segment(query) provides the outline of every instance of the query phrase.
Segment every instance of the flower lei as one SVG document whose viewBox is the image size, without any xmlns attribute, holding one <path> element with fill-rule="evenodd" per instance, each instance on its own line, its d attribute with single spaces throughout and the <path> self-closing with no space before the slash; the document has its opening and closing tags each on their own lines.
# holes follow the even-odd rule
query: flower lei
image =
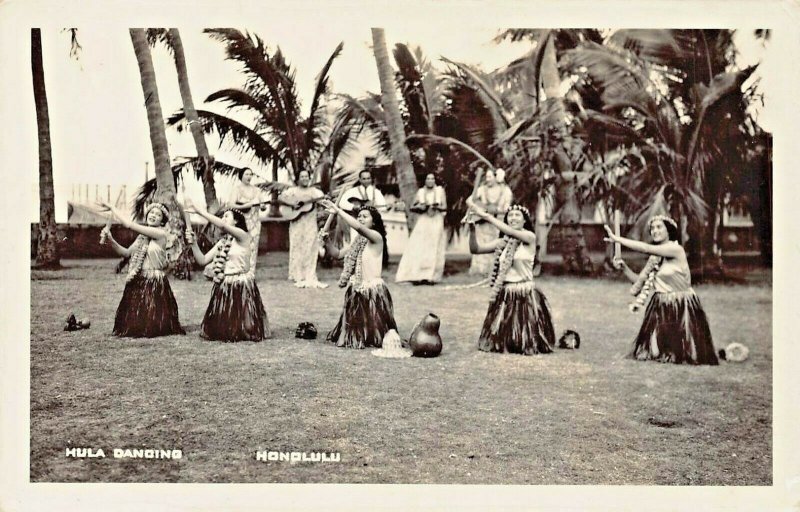
<svg viewBox="0 0 800 512">
<path fill-rule="evenodd" d="M 150 238 L 145 235 L 140 234 L 131 246 L 132 254 L 129 263 L 129 270 L 127 278 L 127 282 L 131 280 L 141 271 L 146 256 Z"/>
<path fill-rule="evenodd" d="M 513 262 L 514 255 L 522 240 L 507 236 L 501 238 L 499 243 L 495 250 L 494 257 L 493 271 L 490 279 L 491 289 L 490 302 L 493 302 L 502 288 L 506 276 Z M 503 258 L 503 252 L 506 248 L 505 255 Z"/>
<path fill-rule="evenodd" d="M 233 241 L 233 235 L 225 235 L 221 240 L 221 242 L 218 248 L 212 263 L 212 267 L 214 275 L 213 279 L 215 283 L 221 283 L 224 279 L 224 269 L 229 256 L 229 252 Z"/>
<path fill-rule="evenodd" d="M 363 278 L 362 271 L 362 263 L 361 256 L 368 242 L 367 238 L 360 234 L 353 243 L 347 253 L 345 257 L 343 270 L 339 279 L 338 284 L 340 288 L 346 287 L 351 276 L 355 275 L 354 281 L 356 285 L 360 284 Z"/>
<path fill-rule="evenodd" d="M 662 262 L 662 258 L 651 254 L 643 270 L 640 274 L 638 280 L 630 287 L 630 294 L 637 297 L 629 304 L 629 309 L 633 314 L 644 306 L 654 288 L 654 283 L 656 275 Z"/>
</svg>

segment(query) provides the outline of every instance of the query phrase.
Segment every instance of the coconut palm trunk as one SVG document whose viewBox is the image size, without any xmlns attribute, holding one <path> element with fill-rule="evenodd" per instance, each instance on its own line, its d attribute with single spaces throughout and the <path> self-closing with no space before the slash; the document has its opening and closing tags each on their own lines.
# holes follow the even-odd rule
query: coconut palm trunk
<svg viewBox="0 0 800 512">
<path fill-rule="evenodd" d="M 202 179 L 204 194 L 208 210 L 214 213 L 218 208 L 218 201 L 215 186 L 213 170 L 213 160 L 209 153 L 197 112 L 194 105 L 188 77 L 185 55 L 180 34 L 178 28 L 169 28 L 169 36 L 172 46 L 184 111 L 195 145 L 202 169 Z"/>
<path fill-rule="evenodd" d="M 567 273 L 586 274 L 593 272 L 593 265 L 588 255 L 584 233 L 581 224 L 582 210 L 578 195 L 578 188 L 577 183 L 578 173 L 573 172 L 571 161 L 565 150 L 557 150 L 554 166 L 559 175 L 559 179 L 556 183 L 556 194 L 555 209 L 560 210 L 559 221 L 563 233 L 561 246 L 563 267 Z M 545 41 L 546 46 L 541 66 L 541 82 L 546 99 L 563 97 L 560 88 L 560 77 L 558 69 L 554 39 L 551 35 Z M 568 133 L 568 129 L 564 118 L 566 114 L 561 107 L 561 113 L 557 118 L 562 120 L 561 133 Z M 546 253 L 546 245 L 547 233 L 545 239 L 539 248 Z"/>
<path fill-rule="evenodd" d="M 184 244 L 182 243 L 185 224 L 183 216 L 176 199 L 176 190 L 173 175 L 171 168 L 164 120 L 160 103 L 154 68 L 150 49 L 144 29 L 130 29 L 130 34 L 139 69 L 148 120 L 151 144 L 154 158 L 155 175 L 157 190 L 154 198 L 166 206 L 170 211 L 169 229 L 176 237 L 176 245 L 170 253 L 179 255 Z"/>
<path fill-rule="evenodd" d="M 372 28 L 373 50 L 377 65 L 381 89 L 381 103 L 386 114 L 389 138 L 391 145 L 392 158 L 396 173 L 401 197 L 406 206 L 407 225 L 410 232 L 413 227 L 415 218 L 410 210 L 417 190 L 417 183 L 408 148 L 394 83 L 394 73 L 391 66 L 386 45 L 384 31 L 380 28 Z"/>
<path fill-rule="evenodd" d="M 40 215 L 36 259 L 35 264 L 37 268 L 60 268 L 60 261 L 58 249 L 55 216 L 51 144 L 50 135 L 48 106 L 44 75 L 41 38 L 41 28 L 31 28 L 31 54 L 33 85 L 37 119 L 39 154 L 39 185 Z"/>
</svg>

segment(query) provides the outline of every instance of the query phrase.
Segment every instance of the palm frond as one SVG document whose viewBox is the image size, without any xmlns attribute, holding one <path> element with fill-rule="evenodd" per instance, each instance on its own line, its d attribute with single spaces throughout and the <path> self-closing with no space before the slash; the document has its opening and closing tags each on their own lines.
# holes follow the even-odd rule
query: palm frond
<svg viewBox="0 0 800 512">
<path fill-rule="evenodd" d="M 304 148 L 305 152 L 304 159 L 308 158 L 309 153 L 314 145 L 319 133 L 319 125 L 318 120 L 322 119 L 318 114 L 318 110 L 323 96 L 328 93 L 329 78 L 328 74 L 332 65 L 334 60 L 340 55 L 343 49 L 343 42 L 340 42 L 334 50 L 316 79 L 315 91 L 312 100 L 311 109 L 307 121 L 307 126 L 305 132 L 305 144 Z"/>
<path fill-rule="evenodd" d="M 154 47 L 160 44 L 164 46 L 171 55 L 174 56 L 174 48 L 172 38 L 167 28 L 148 28 L 146 31 L 146 38 L 149 46 Z"/>
<path fill-rule="evenodd" d="M 451 75 L 445 95 L 448 102 L 446 114 L 437 119 L 437 134 L 451 137 L 464 141 L 484 155 L 490 155 L 492 146 L 497 136 L 507 130 L 511 126 L 498 121 L 496 111 L 493 110 L 494 104 L 484 102 L 485 97 L 469 82 L 455 75 Z"/>
<path fill-rule="evenodd" d="M 459 70 L 476 86 L 476 90 L 484 97 L 484 101 L 487 105 L 491 105 L 492 109 L 502 120 L 505 124 L 499 129 L 506 129 L 512 124 L 510 114 L 506 112 L 505 107 L 501 99 L 497 94 L 490 82 L 490 77 L 484 76 L 478 71 L 465 64 L 459 63 L 442 57 L 443 61 L 455 67 Z"/>
<path fill-rule="evenodd" d="M 609 42 L 632 52 L 646 60 L 667 65 L 671 65 L 677 61 L 686 59 L 689 54 L 689 49 L 682 46 L 676 36 L 678 35 L 675 30 L 661 29 L 622 29 L 614 32 L 609 39 Z"/>
<path fill-rule="evenodd" d="M 225 44 L 226 58 L 241 63 L 248 78 L 246 87 L 254 93 L 268 97 L 274 106 L 275 126 L 280 126 L 285 142 L 285 150 L 290 164 L 295 173 L 302 167 L 303 143 L 304 139 L 298 129 L 299 107 L 294 80 L 294 74 L 278 47 L 272 56 L 263 41 L 257 36 L 231 29 L 204 29 L 204 32 L 212 38 Z"/>
<path fill-rule="evenodd" d="M 271 105 L 263 101 L 263 98 L 256 98 L 249 92 L 241 89 L 231 88 L 227 88 L 215 92 L 209 95 L 205 100 L 206 104 L 217 101 L 227 104 L 228 109 L 238 108 L 251 110 L 262 117 L 262 119 L 272 119 L 274 115 L 273 111 L 269 108 Z M 271 127 L 274 124 L 268 121 L 265 124 Z"/>
<path fill-rule="evenodd" d="M 198 118 L 205 133 L 216 131 L 220 138 L 220 145 L 226 142 L 230 144 L 231 149 L 237 150 L 240 154 L 253 156 L 265 165 L 276 159 L 281 160 L 281 155 L 266 139 L 253 129 L 237 121 L 220 114 L 204 110 L 197 110 Z M 175 126 L 180 131 L 185 129 L 185 115 L 181 109 L 167 119 L 167 126 Z"/>
<path fill-rule="evenodd" d="M 541 35 L 545 30 L 528 28 L 509 28 L 501 31 L 493 40 L 493 42 L 498 43 L 506 41 L 518 42 L 521 41 L 529 41 L 534 42 L 539 40 Z"/>
</svg>

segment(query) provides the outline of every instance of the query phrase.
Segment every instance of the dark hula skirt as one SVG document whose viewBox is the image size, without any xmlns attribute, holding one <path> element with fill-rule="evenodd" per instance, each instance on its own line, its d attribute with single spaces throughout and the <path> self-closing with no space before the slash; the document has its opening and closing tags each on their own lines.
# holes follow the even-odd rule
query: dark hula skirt
<svg viewBox="0 0 800 512">
<path fill-rule="evenodd" d="M 629 358 L 641 360 L 653 360 L 678 364 L 715 365 L 719 364 L 714 348 L 707 318 L 697 296 L 694 291 L 668 293 L 653 293 L 645 312 L 644 320 Z"/>
<path fill-rule="evenodd" d="M 259 290 L 252 276 L 237 275 L 225 277 L 222 283 L 214 283 L 211 294 L 211 298 L 201 325 L 201 336 L 206 339 L 229 342 L 248 341 L 260 341 L 270 336 L 268 320 Z"/>
<path fill-rule="evenodd" d="M 326 339 L 340 347 L 362 349 L 366 347 L 382 347 L 383 336 L 390 330 L 397 329 L 393 314 L 393 303 L 389 291 L 384 282 L 380 280 L 370 284 L 356 287 L 351 283 L 346 290 L 343 310 L 336 326 L 327 335 Z"/>
<path fill-rule="evenodd" d="M 145 337 L 149 338 L 161 336 L 186 333 L 179 323 L 178 306 L 168 280 L 162 271 L 141 271 L 126 283 L 122 298 L 116 312 L 113 334 L 122 337 Z"/>
<path fill-rule="evenodd" d="M 555 334 L 547 301 L 543 293 L 534 287 L 533 283 L 529 281 L 521 283 L 506 283 L 490 305 L 483 325 L 478 344 L 480 350 L 490 352 L 505 352 L 529 355 L 552 352 L 555 345 Z"/>
</svg>

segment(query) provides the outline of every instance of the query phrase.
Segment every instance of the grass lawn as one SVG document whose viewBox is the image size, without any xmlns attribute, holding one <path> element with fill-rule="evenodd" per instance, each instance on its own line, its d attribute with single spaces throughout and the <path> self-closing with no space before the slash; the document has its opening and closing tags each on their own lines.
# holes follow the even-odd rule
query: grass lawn
<svg viewBox="0 0 800 512">
<path fill-rule="evenodd" d="M 187 335 L 147 340 L 118 339 L 111 336 L 114 314 L 124 286 L 124 276 L 113 274 L 114 260 L 72 260 L 62 272 L 34 272 L 31 287 L 31 480 L 65 482 L 249 482 L 513 484 L 772 485 L 772 289 L 768 278 L 746 284 L 709 284 L 696 287 L 708 315 L 717 348 L 736 340 L 750 347 L 750 358 L 743 363 L 723 363 L 717 367 L 691 367 L 624 360 L 642 317 L 628 313 L 628 286 L 620 280 L 541 276 L 537 283 L 549 299 L 557 334 L 570 327 L 582 335 L 581 349 L 531 357 L 481 353 L 475 347 L 488 301 L 488 289 L 445 290 L 443 286 L 390 286 L 400 333 L 406 337 L 415 323 L 430 311 L 441 316 L 444 351 L 438 359 L 381 359 L 363 351 L 336 348 L 323 340 L 342 308 L 343 291 L 335 286 L 338 269 L 321 269 L 320 278 L 332 285 L 327 290 L 297 290 L 286 281 L 287 253 L 261 256 L 257 277 L 274 337 L 260 343 L 227 344 L 202 340 L 197 333 L 212 287 L 198 272 L 193 282 L 171 280 Z M 341 462 L 260 462 L 254 456 L 260 450 L 340 452 Z M 112 448 L 180 448 L 184 454 L 180 460 L 113 459 Z M 63 332 L 63 322 L 70 311 L 93 321 L 89 331 Z M 294 329 L 300 321 L 314 321 L 321 338 L 312 342 L 293 338 Z M 66 447 L 104 448 L 106 459 L 66 458 Z M 447 276 L 445 284 L 467 283 L 475 279 L 458 272 Z"/>
</svg>

